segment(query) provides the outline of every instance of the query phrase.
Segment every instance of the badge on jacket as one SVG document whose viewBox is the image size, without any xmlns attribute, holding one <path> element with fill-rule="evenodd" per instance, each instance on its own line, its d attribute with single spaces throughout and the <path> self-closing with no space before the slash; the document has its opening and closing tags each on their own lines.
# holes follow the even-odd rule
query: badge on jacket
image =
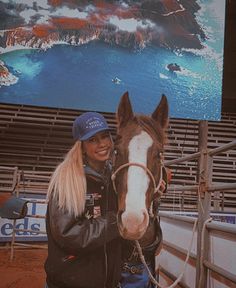
<svg viewBox="0 0 236 288">
<path fill-rule="evenodd" d="M 94 194 L 87 194 L 86 197 L 86 201 L 85 205 L 86 209 L 85 216 L 87 219 L 96 218 L 96 217 L 101 216 L 101 212 L 100 201 L 101 195 L 97 193 L 92 193 Z"/>
</svg>

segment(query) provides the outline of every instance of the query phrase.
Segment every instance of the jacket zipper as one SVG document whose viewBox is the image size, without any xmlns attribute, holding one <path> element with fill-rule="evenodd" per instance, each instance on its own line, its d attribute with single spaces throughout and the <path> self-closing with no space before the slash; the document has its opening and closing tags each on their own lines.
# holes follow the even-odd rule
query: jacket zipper
<svg viewBox="0 0 236 288">
<path fill-rule="evenodd" d="M 108 267 L 107 258 L 106 243 L 104 245 L 104 251 L 105 265 L 105 275 L 104 288 L 106 288 L 107 281 Z"/>
<path fill-rule="evenodd" d="M 104 288 L 108 287 L 107 286 L 108 267 L 107 249 L 106 247 L 107 245 L 106 239 L 107 235 L 106 237 L 107 231 L 107 227 L 106 225 L 105 232 L 105 240 L 104 249 L 105 265 L 105 279 Z M 107 215 L 108 209 L 108 197 L 109 197 L 108 193 L 109 185 L 107 179 L 106 180 L 104 184 L 105 184 L 104 186 L 106 187 L 105 194 L 106 203 L 105 207 L 106 211 L 106 215 Z"/>
</svg>

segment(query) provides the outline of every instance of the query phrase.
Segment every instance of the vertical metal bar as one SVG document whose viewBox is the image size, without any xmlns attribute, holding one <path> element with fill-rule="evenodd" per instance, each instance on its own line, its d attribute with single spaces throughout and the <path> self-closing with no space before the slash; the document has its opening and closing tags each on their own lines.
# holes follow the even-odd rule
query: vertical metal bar
<svg viewBox="0 0 236 288">
<path fill-rule="evenodd" d="M 211 173 L 212 161 L 210 161 L 207 153 L 208 131 L 208 121 L 199 121 L 199 139 L 198 148 L 200 153 L 200 157 L 198 163 L 198 182 L 199 186 L 198 197 L 198 224 L 197 247 L 196 275 L 196 285 L 195 287 L 199 288 L 203 288 L 207 287 L 207 268 L 202 265 L 202 257 L 208 259 L 208 255 L 207 255 L 206 251 L 209 251 L 208 246 L 209 241 L 208 240 L 207 233 L 205 233 L 205 238 L 202 243 L 202 236 L 204 224 L 206 220 L 210 217 L 211 194 L 207 190 L 210 181 L 211 184 Z"/>
<path fill-rule="evenodd" d="M 221 192 L 219 191 L 215 191 L 214 194 L 214 198 L 213 203 L 214 211 L 220 211 L 220 196 Z"/>
<path fill-rule="evenodd" d="M 12 235 L 11 246 L 10 261 L 12 261 L 14 257 L 14 249 L 16 234 L 16 219 L 14 219 L 13 222 L 13 228 Z M 20 177 L 20 173 L 18 173 L 18 168 L 17 170 L 17 180 L 15 189 L 16 197 L 19 197 L 19 193 Z"/>
<path fill-rule="evenodd" d="M 225 193 L 223 190 L 222 195 L 222 209 L 221 209 L 224 213 L 225 203 Z"/>
<path fill-rule="evenodd" d="M 13 226 L 12 237 L 11 246 L 10 261 L 12 261 L 14 257 L 14 246 L 15 242 L 16 230 L 15 231 L 16 227 L 16 219 L 14 219 L 13 222 Z"/>
<path fill-rule="evenodd" d="M 12 187 L 12 191 L 14 194 L 14 189 L 16 188 L 18 177 L 18 167 L 14 167 L 13 178 Z"/>
<path fill-rule="evenodd" d="M 184 203 L 185 205 L 184 198 L 184 190 L 181 194 L 181 211 L 184 211 Z"/>
</svg>

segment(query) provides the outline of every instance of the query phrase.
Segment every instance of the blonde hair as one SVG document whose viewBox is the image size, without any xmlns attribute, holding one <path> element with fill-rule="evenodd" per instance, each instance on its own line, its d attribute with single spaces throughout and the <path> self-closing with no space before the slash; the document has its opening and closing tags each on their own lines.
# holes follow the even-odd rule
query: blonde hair
<svg viewBox="0 0 236 288">
<path fill-rule="evenodd" d="M 58 165 L 51 178 L 47 194 L 47 199 L 53 201 L 57 201 L 59 208 L 68 213 L 76 217 L 82 214 L 84 210 L 85 204 L 86 189 L 87 189 L 85 173 L 83 168 L 82 145 L 81 141 L 77 141 L 66 155 L 63 161 Z"/>
</svg>

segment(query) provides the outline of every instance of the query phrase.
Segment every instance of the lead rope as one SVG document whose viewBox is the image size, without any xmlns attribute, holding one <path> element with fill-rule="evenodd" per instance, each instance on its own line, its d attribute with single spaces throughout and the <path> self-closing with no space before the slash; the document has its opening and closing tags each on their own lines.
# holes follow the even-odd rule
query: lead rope
<svg viewBox="0 0 236 288">
<path fill-rule="evenodd" d="M 203 224 L 201 238 L 201 245 L 200 262 L 200 277 L 199 282 L 201 285 L 202 280 L 203 270 L 204 252 L 203 254 L 205 246 L 204 244 L 205 234 L 207 222 L 208 223 L 212 221 L 212 217 L 208 218 Z"/>
<path fill-rule="evenodd" d="M 185 261 L 183 267 L 181 274 L 178 277 L 170 286 L 162 286 L 153 276 L 145 260 L 144 256 L 142 252 L 142 249 L 138 240 L 135 240 L 135 242 L 139 255 L 141 261 L 145 267 L 148 273 L 150 278 L 154 285 L 156 285 L 161 288 L 172 288 L 176 286 L 181 280 L 185 272 L 187 263 L 189 259 L 194 237 L 194 234 L 196 230 L 198 220 L 197 218 L 194 222 L 192 233 L 192 235 L 189 247 Z"/>
</svg>

